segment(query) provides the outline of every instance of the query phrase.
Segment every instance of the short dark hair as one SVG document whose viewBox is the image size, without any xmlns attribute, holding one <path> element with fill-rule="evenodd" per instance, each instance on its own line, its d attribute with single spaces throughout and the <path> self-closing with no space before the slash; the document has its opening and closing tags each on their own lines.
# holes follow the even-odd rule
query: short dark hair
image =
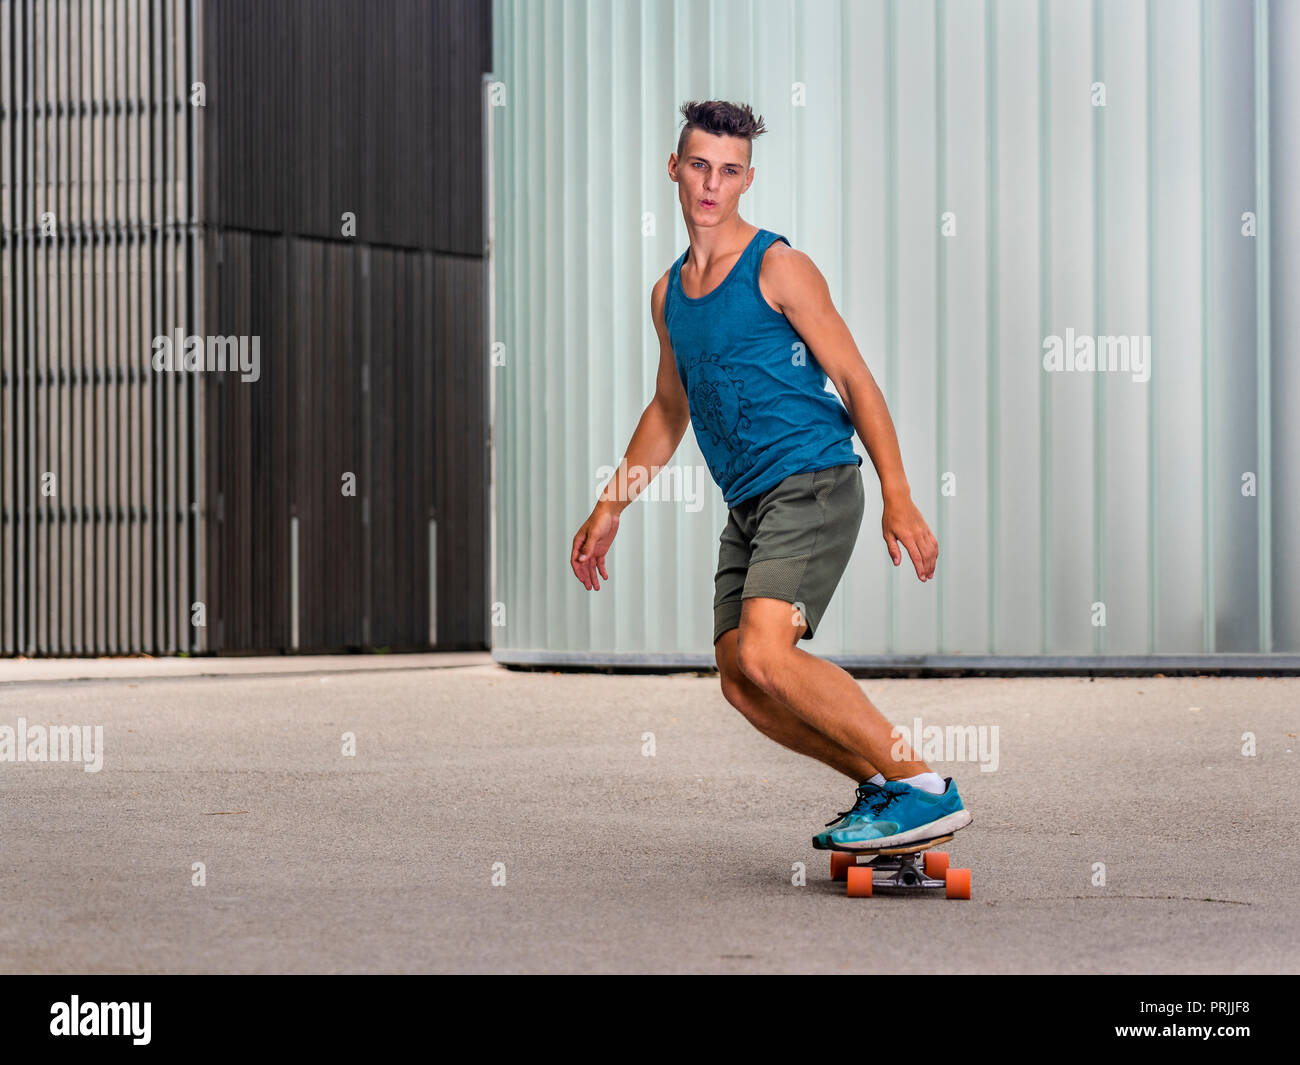
<svg viewBox="0 0 1300 1065">
<path fill-rule="evenodd" d="M 756 116 L 748 105 L 716 100 L 703 101 L 688 101 L 679 108 L 685 121 L 678 140 L 677 154 L 680 159 L 685 149 L 689 133 L 694 129 L 717 135 L 726 135 L 743 138 L 750 142 L 750 158 L 752 162 L 752 139 L 766 132 L 762 116 Z"/>
</svg>

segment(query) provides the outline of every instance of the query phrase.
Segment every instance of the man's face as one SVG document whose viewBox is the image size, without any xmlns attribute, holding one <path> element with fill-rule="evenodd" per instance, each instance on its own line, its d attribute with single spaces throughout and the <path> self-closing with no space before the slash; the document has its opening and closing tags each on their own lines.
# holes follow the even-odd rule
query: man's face
<svg viewBox="0 0 1300 1065">
<path fill-rule="evenodd" d="M 751 146 L 745 138 L 714 134 L 692 129 L 680 158 L 674 152 L 669 161 L 670 176 L 679 186 L 679 199 L 687 219 L 699 225 L 712 225 L 737 213 L 739 197 L 752 183 L 754 169 L 748 166 Z"/>
</svg>

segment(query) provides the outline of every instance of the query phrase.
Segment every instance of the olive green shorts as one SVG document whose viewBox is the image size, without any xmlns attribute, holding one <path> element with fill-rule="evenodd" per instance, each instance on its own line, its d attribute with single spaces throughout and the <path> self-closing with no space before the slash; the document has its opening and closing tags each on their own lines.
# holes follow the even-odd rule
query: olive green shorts
<svg viewBox="0 0 1300 1065">
<path fill-rule="evenodd" d="M 720 538 L 714 602 L 714 644 L 725 631 L 739 626 L 743 597 L 769 597 L 793 604 L 808 627 L 801 638 L 811 640 L 854 550 L 864 511 L 864 490 L 859 464 L 853 463 L 791 475 L 769 489 L 732 507 Z"/>
</svg>

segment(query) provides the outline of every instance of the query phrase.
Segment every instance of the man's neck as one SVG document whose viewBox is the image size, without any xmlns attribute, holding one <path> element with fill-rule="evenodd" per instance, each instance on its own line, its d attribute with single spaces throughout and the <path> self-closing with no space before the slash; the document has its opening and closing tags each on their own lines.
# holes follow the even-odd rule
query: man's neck
<svg viewBox="0 0 1300 1065">
<path fill-rule="evenodd" d="M 705 227 L 687 225 L 690 244 L 686 260 L 694 270 L 703 272 L 714 262 L 743 252 L 759 228 L 744 221 L 737 213 L 729 223 Z"/>
</svg>

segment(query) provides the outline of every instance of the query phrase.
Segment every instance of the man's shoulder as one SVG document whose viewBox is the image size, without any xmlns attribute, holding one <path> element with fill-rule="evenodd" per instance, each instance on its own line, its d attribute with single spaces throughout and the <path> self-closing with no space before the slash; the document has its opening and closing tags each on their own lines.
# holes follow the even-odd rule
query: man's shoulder
<svg viewBox="0 0 1300 1065">
<path fill-rule="evenodd" d="M 652 286 L 651 297 L 651 304 L 652 318 L 657 326 L 664 321 L 665 310 L 671 267 L 669 267 Z"/>
<path fill-rule="evenodd" d="M 662 306 L 670 283 L 671 271 L 671 266 L 652 284 L 652 304 Z"/>
<path fill-rule="evenodd" d="M 761 289 L 766 297 L 770 296 L 778 306 L 790 301 L 798 294 L 803 293 L 816 284 L 815 280 L 819 273 L 812 259 L 804 252 L 791 246 L 780 239 L 774 239 L 763 254 L 759 270 Z"/>
<path fill-rule="evenodd" d="M 652 291 L 661 295 L 669 286 L 674 270 L 678 265 L 686 253 L 682 253 L 668 265 L 652 286 Z"/>
<path fill-rule="evenodd" d="M 774 234 L 763 256 L 763 262 L 785 263 L 794 261 L 803 260 L 811 261 L 805 253 L 792 247 L 783 235 Z"/>
</svg>

